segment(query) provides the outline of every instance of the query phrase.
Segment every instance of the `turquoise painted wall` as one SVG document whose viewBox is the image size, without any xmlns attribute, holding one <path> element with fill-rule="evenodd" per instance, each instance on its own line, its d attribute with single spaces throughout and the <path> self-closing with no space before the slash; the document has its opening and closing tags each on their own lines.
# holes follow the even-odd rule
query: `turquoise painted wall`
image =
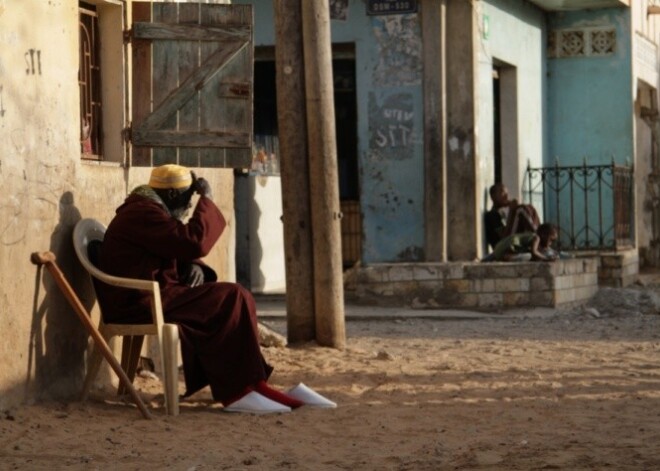
<svg viewBox="0 0 660 471">
<path fill-rule="evenodd" d="M 633 111 L 630 13 L 628 9 L 607 9 L 589 11 L 558 13 L 549 16 L 549 29 L 579 28 L 610 25 L 616 27 L 616 50 L 613 55 L 602 57 L 584 57 L 552 58 L 548 60 L 548 86 L 549 152 L 546 165 L 553 164 L 557 157 L 562 165 L 581 164 L 585 156 L 590 164 L 609 163 L 613 156 L 619 164 L 633 157 Z"/>
<path fill-rule="evenodd" d="M 561 166 L 610 164 L 612 160 L 621 165 L 632 159 L 634 154 L 632 77 L 631 22 L 629 9 L 606 9 L 602 10 L 557 13 L 549 16 L 549 30 L 611 26 L 616 28 L 616 50 L 609 56 L 552 58 L 548 59 L 548 111 L 549 151 L 545 162 L 546 166 L 554 165 L 556 158 Z M 562 228 L 561 238 L 564 243 L 569 242 L 567 232 L 572 225 L 576 229 L 572 231 L 576 243 L 581 244 L 588 238 L 592 244 L 597 243 L 594 231 L 606 231 L 613 225 L 613 192 L 606 186 L 599 189 L 593 182 L 593 174 L 580 174 L 571 199 L 567 190 L 558 201 L 548 201 L 548 220 L 557 221 Z M 611 241 L 613 233 L 609 232 L 604 243 Z M 590 209 L 585 217 L 584 206 Z M 581 191 L 586 185 L 588 192 Z M 601 199 L 597 197 L 602 190 Z"/>
<path fill-rule="evenodd" d="M 423 124 L 421 33 L 418 14 L 375 16 L 367 16 L 365 2 L 361 0 L 350 0 L 343 20 L 332 20 L 332 43 L 355 43 L 358 122 L 357 126 L 361 208 L 363 217 L 362 261 L 366 263 L 423 260 L 424 233 Z M 253 3 L 255 7 L 255 46 L 274 44 L 272 0 L 253 1 L 235 0 L 232 3 Z"/>
</svg>

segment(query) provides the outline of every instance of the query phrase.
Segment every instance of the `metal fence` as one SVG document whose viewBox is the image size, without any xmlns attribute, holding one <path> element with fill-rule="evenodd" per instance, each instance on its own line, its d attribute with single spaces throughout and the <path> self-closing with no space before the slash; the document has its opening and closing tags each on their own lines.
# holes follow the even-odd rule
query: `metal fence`
<svg viewBox="0 0 660 471">
<path fill-rule="evenodd" d="M 564 250 L 615 250 L 633 245 L 633 166 L 618 166 L 613 162 L 609 165 L 587 165 L 586 161 L 582 166 L 560 166 L 558 161 L 553 167 L 527 168 L 524 195 L 526 202 L 534 204 L 541 202 L 544 222 L 551 222 L 558 227 L 559 234 L 558 247 Z"/>
</svg>

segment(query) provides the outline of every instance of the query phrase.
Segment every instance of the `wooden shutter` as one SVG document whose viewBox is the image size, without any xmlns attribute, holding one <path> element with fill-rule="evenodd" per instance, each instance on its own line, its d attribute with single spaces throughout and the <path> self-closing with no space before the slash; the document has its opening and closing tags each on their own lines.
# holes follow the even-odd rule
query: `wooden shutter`
<svg viewBox="0 0 660 471">
<path fill-rule="evenodd" d="M 252 5 L 224 5 L 213 4 L 133 2 L 133 22 L 131 34 L 133 53 L 132 123 L 130 137 L 132 144 L 132 166 L 154 166 L 171 163 L 194 167 L 249 167 L 252 159 L 253 32 Z"/>
</svg>

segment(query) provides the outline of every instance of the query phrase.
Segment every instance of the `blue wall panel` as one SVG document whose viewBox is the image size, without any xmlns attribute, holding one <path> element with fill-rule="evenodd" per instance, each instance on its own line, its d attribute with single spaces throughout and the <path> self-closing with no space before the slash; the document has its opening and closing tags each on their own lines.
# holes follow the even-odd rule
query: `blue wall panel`
<svg viewBox="0 0 660 471">
<path fill-rule="evenodd" d="M 585 156 L 589 164 L 600 164 L 609 163 L 613 156 L 618 163 L 623 163 L 633 155 L 633 142 L 632 119 L 633 113 L 631 49 L 631 28 L 628 8 L 599 10 L 556 14 L 550 16 L 550 29 L 563 29 L 608 26 L 616 26 L 616 49 L 613 55 L 598 57 L 572 57 L 549 59 L 548 66 L 549 130 L 550 136 L 547 166 L 555 163 L 555 159 L 559 159 L 561 165 L 581 165 Z"/>
</svg>

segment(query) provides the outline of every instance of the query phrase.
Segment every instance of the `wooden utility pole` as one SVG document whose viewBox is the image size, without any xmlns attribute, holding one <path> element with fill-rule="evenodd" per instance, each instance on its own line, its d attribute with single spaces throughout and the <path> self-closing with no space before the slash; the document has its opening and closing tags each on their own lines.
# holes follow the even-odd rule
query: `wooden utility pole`
<svg viewBox="0 0 660 471">
<path fill-rule="evenodd" d="M 314 290 L 312 232 L 310 201 L 310 183 L 306 127 L 305 97 L 301 2 L 307 0 L 274 0 L 275 33 L 276 37 L 276 79 L 279 147 L 280 151 L 280 168 L 282 184 L 283 222 L 286 282 L 287 338 L 289 343 L 303 342 L 315 339 Z"/>
<path fill-rule="evenodd" d="M 341 247 L 340 209 L 335 126 L 334 97 L 329 7 L 328 0 L 303 0 L 302 4 L 307 122 L 309 153 L 313 245 L 314 255 L 314 281 L 316 340 L 321 345 L 340 348 L 345 346 L 344 298 Z"/>
<path fill-rule="evenodd" d="M 445 147 L 447 123 L 446 102 L 446 16 L 447 0 L 422 0 L 421 23 L 422 27 L 423 49 L 424 136 L 425 214 L 425 245 L 426 261 L 447 262 L 447 246 L 446 153 Z"/>
</svg>

